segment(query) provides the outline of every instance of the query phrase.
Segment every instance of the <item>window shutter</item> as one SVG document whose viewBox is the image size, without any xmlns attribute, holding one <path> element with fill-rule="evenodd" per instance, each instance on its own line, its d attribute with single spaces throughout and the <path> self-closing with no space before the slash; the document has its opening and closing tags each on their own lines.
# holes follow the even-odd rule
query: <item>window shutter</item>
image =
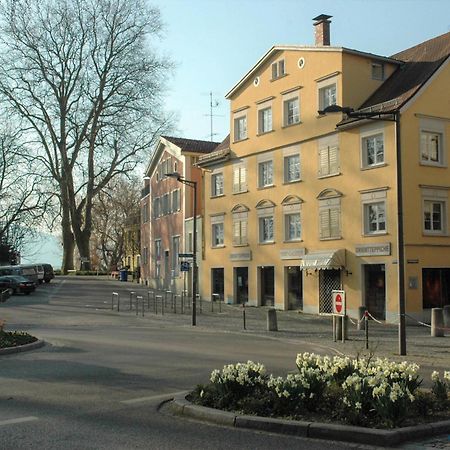
<svg viewBox="0 0 450 450">
<path fill-rule="evenodd" d="M 320 149 L 319 150 L 319 176 L 329 175 L 328 151 L 328 147 L 324 147 Z"/>
<path fill-rule="evenodd" d="M 246 244 L 247 242 L 247 222 L 246 220 L 242 220 L 240 223 L 241 240 L 241 244 Z"/>
<path fill-rule="evenodd" d="M 330 147 L 328 148 L 329 158 L 329 174 L 332 174 L 339 173 L 339 151 L 338 147 Z"/>
<path fill-rule="evenodd" d="M 240 224 L 239 220 L 235 220 L 233 224 L 233 244 L 238 245 L 236 244 L 240 244 Z"/>
<path fill-rule="evenodd" d="M 329 211 L 328 209 L 324 209 L 319 212 L 319 226 L 320 238 L 322 239 L 331 237 L 330 236 L 330 222 Z"/>
<path fill-rule="evenodd" d="M 239 192 L 239 183 L 240 177 L 239 175 L 240 169 L 239 167 L 235 167 L 233 173 L 233 191 L 234 193 Z"/>
<path fill-rule="evenodd" d="M 338 208 L 334 208 L 329 210 L 330 214 L 330 237 L 340 237 L 340 211 Z"/>
</svg>

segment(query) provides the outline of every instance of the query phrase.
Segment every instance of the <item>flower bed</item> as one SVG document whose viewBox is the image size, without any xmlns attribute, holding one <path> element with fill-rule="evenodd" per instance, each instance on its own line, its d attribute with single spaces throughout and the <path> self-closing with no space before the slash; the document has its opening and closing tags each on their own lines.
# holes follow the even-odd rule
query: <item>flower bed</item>
<svg viewBox="0 0 450 450">
<path fill-rule="evenodd" d="M 433 372 L 431 393 L 419 388 L 423 380 L 418 374 L 419 366 L 405 362 L 397 363 L 385 359 L 337 357 L 330 358 L 308 353 L 297 355 L 296 363 L 298 371 L 285 377 L 277 377 L 267 374 L 263 364 L 251 362 L 226 365 L 222 370 L 213 370 L 208 385 L 199 385 L 190 395 L 189 400 L 199 405 L 247 414 L 303 420 L 334 421 L 375 428 L 392 428 L 435 420 L 450 418 L 450 402 L 448 395 L 450 388 L 450 372 L 444 372 L 443 377 L 437 372 Z"/>
<path fill-rule="evenodd" d="M 0 330 L 0 349 L 4 348 L 15 347 L 23 345 L 32 343 L 37 341 L 37 338 L 27 333 L 18 331 L 7 332 Z"/>
</svg>

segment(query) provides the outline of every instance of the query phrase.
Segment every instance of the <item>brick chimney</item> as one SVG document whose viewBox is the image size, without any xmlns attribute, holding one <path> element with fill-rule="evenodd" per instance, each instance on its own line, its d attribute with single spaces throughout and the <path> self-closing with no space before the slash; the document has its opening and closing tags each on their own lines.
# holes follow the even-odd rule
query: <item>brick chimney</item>
<svg viewBox="0 0 450 450">
<path fill-rule="evenodd" d="M 314 20 L 315 34 L 315 46 L 330 46 L 330 25 L 331 21 L 329 20 L 332 16 L 322 14 L 312 19 Z"/>
</svg>

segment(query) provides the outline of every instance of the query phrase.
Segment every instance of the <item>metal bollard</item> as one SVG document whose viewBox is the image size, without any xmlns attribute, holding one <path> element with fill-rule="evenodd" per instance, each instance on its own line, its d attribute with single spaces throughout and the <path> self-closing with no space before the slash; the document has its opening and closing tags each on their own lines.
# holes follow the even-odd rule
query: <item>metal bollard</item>
<svg viewBox="0 0 450 450">
<path fill-rule="evenodd" d="M 212 293 L 211 298 L 211 312 L 214 312 L 214 302 L 217 300 L 215 299 L 219 299 L 219 303 L 220 301 L 220 295 L 216 293 Z"/>
<path fill-rule="evenodd" d="M 141 301 L 142 307 L 142 317 L 144 317 L 144 301 L 143 296 L 136 296 L 136 315 L 138 315 L 138 311 L 139 301 Z"/>
<path fill-rule="evenodd" d="M 132 308 L 132 298 L 134 294 L 135 296 L 135 292 L 133 291 L 130 292 L 129 301 L 129 309 L 131 312 Z"/>
<path fill-rule="evenodd" d="M 198 306 L 199 304 L 199 310 L 201 314 L 202 312 L 202 299 L 200 295 L 201 294 L 196 294 L 197 304 Z"/>
<path fill-rule="evenodd" d="M 443 337 L 444 335 L 444 323 L 443 308 L 432 308 L 431 313 L 431 336 L 434 337 Z"/>
<path fill-rule="evenodd" d="M 243 317 L 243 329 L 246 330 L 246 316 L 245 303 L 244 301 L 242 305 Z"/>
<path fill-rule="evenodd" d="M 163 296 L 161 295 L 156 295 L 155 298 L 155 302 L 156 308 L 155 308 L 157 311 L 157 307 L 158 299 L 162 300 L 161 301 L 161 313 L 164 314 L 164 307 Z"/>
<path fill-rule="evenodd" d="M 164 306 L 167 307 L 167 303 L 168 295 L 173 293 L 169 290 L 167 290 L 166 292 L 165 290 Z"/>
<path fill-rule="evenodd" d="M 267 331 L 278 331 L 277 320 L 277 313 L 275 308 L 269 308 L 267 311 Z"/>
<path fill-rule="evenodd" d="M 112 294 L 111 301 L 111 309 L 114 310 L 114 298 L 117 297 L 118 299 L 118 312 L 119 310 L 119 298 L 120 298 L 118 293 L 117 292 L 113 292 Z"/>
<path fill-rule="evenodd" d="M 180 295 L 176 294 L 173 296 L 174 300 L 174 312 L 176 315 L 177 311 L 177 299 L 179 296 Z"/>
<path fill-rule="evenodd" d="M 365 332 L 365 346 L 366 350 L 369 349 L 369 325 L 368 327 L 369 319 L 369 312 L 366 310 L 364 313 Z"/>
<path fill-rule="evenodd" d="M 364 330 L 365 328 L 365 317 L 366 307 L 364 306 L 360 306 L 358 307 L 357 330 Z"/>
</svg>

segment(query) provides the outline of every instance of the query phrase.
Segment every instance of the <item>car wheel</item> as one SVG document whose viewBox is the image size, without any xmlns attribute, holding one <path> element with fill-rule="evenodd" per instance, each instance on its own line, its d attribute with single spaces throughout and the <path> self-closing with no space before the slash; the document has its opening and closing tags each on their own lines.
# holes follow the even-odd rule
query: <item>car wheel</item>
<svg viewBox="0 0 450 450">
<path fill-rule="evenodd" d="M 9 295 L 11 296 L 15 292 L 13 288 L 8 288 L 7 290 Z"/>
</svg>

